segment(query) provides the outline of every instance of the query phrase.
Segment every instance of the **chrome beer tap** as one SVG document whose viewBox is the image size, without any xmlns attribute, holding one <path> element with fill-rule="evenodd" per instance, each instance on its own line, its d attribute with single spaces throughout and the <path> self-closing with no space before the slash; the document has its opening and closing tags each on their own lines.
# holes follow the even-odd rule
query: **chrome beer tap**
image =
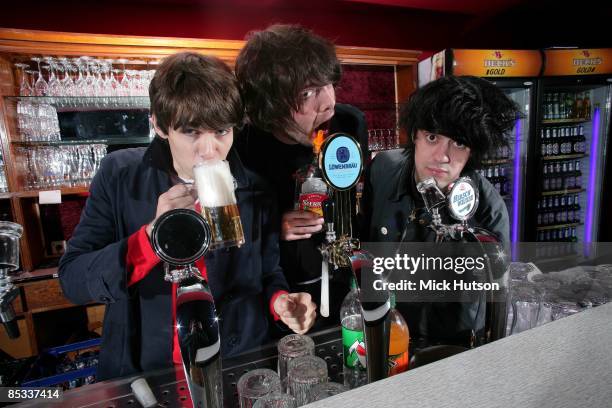
<svg viewBox="0 0 612 408">
<path fill-rule="evenodd" d="M 433 230 L 436 235 L 435 242 L 467 242 L 479 244 L 479 251 L 485 260 L 484 275 L 480 279 L 485 279 L 489 282 L 499 282 L 503 290 L 499 293 L 492 291 L 487 294 L 485 341 L 491 341 L 503 337 L 506 315 L 504 302 L 507 288 L 507 271 L 499 278 L 493 277 L 493 268 L 506 270 L 506 254 L 498 238 L 491 232 L 483 228 L 468 225 L 468 220 L 474 216 L 479 204 L 479 192 L 474 182 L 468 177 L 461 177 L 449 185 L 447 194 L 442 193 L 433 177 L 422 181 L 417 184 L 417 190 L 421 193 L 427 210 L 431 216 L 431 222 L 427 227 Z M 446 208 L 451 216 L 459 222 L 451 224 L 443 224 L 440 213 L 441 208 Z M 472 345 L 477 345 L 478 341 L 473 334 Z M 496 245 L 486 247 L 485 242 Z"/>
<path fill-rule="evenodd" d="M 0 320 L 5 328 L 9 338 L 14 339 L 20 337 L 20 332 L 17 323 L 13 305 L 13 302 L 19 293 L 19 289 L 13 285 L 9 273 L 19 268 L 19 240 L 22 234 L 23 230 L 22 226 L 16 223 L 1 220 L 0 225 Z"/>
<path fill-rule="evenodd" d="M 359 284 L 360 275 L 356 260 L 370 256 L 361 250 L 359 240 L 352 237 L 352 209 L 353 205 L 350 189 L 357 184 L 363 169 L 363 158 L 359 143 L 351 136 L 341 133 L 336 133 L 326 138 L 319 154 L 319 166 L 330 191 L 330 198 L 324 203 L 323 207 L 326 230 L 326 241 L 320 248 L 323 257 L 322 272 L 322 302 L 329 302 L 327 289 L 330 265 L 335 269 L 349 268 Z M 389 323 L 387 317 L 390 310 L 390 302 L 389 293 L 384 292 L 379 302 L 361 301 L 363 319 L 366 348 L 367 371 L 368 383 L 387 377 L 388 370 Z M 321 310 L 322 316 L 324 309 L 322 305 Z"/>
<path fill-rule="evenodd" d="M 167 212 L 156 221 L 152 229 L 151 238 L 153 249 L 164 262 L 165 280 L 176 284 L 176 319 L 178 338 L 185 375 L 194 407 L 219 408 L 223 407 L 222 379 L 219 326 L 213 296 L 207 283 L 193 263 L 207 253 L 211 242 L 211 230 L 206 220 L 195 211 L 184 209 L 176 209 Z"/>
<path fill-rule="evenodd" d="M 19 289 L 11 283 L 11 279 L 8 275 L 9 269 L 5 268 L 0 268 L 0 319 L 6 331 L 9 338 L 14 339 L 20 337 L 20 332 L 17 323 L 14 308 L 12 303 L 19 293 Z"/>
</svg>

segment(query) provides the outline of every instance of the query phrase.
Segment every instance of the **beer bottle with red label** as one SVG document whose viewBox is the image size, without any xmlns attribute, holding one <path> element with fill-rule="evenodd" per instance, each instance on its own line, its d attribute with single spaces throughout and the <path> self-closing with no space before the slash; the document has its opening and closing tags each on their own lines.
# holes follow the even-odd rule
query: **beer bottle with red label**
<svg viewBox="0 0 612 408">
<path fill-rule="evenodd" d="M 328 187 L 323 178 L 322 172 L 318 164 L 318 157 L 321 145 L 324 139 L 325 132 L 320 130 L 313 139 L 313 161 L 309 164 L 297 170 L 295 175 L 296 183 L 296 197 L 295 208 L 301 210 L 313 212 L 323 217 L 322 203 L 328 198 Z"/>
</svg>

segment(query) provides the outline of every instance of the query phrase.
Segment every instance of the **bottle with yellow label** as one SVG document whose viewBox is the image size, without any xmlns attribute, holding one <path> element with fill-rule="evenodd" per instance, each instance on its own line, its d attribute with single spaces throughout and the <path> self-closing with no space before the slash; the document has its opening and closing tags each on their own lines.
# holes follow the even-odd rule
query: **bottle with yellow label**
<svg viewBox="0 0 612 408">
<path fill-rule="evenodd" d="M 389 357 L 388 361 L 389 365 L 389 377 L 405 371 L 408 369 L 409 359 L 409 329 L 407 324 L 400 312 L 395 309 L 395 294 L 391 291 L 391 309 L 388 318 L 390 321 L 390 332 L 389 353 Z"/>
</svg>

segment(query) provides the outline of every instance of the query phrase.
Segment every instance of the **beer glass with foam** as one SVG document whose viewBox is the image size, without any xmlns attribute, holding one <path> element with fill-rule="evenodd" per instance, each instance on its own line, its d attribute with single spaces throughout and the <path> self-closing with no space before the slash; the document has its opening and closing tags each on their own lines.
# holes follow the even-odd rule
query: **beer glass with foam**
<svg viewBox="0 0 612 408">
<path fill-rule="evenodd" d="M 194 166 L 194 178 L 202 215 L 210 225 L 212 238 L 211 243 L 211 249 L 227 248 L 244 244 L 244 235 L 234 189 L 234 180 L 227 161 L 215 160 L 200 163 Z"/>
</svg>

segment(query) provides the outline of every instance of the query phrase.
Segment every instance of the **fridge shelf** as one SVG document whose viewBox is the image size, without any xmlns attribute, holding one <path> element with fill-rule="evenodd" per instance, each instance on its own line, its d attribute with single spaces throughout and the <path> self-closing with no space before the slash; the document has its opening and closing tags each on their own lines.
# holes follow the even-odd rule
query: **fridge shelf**
<svg viewBox="0 0 612 408">
<path fill-rule="evenodd" d="M 572 119 L 564 119 L 542 120 L 541 124 L 546 125 L 571 124 L 584 123 L 592 121 L 590 120 L 592 119 L 582 118 L 574 118 Z"/>
<path fill-rule="evenodd" d="M 568 223 L 564 224 L 559 224 L 543 226 L 539 226 L 535 229 L 538 231 L 549 230 L 562 228 L 571 227 L 577 227 L 583 225 L 582 223 Z"/>
<path fill-rule="evenodd" d="M 542 196 L 561 195 L 577 193 L 581 193 L 587 191 L 584 189 L 568 189 L 564 190 L 550 191 L 542 192 L 541 194 Z"/>
<path fill-rule="evenodd" d="M 480 162 L 484 165 L 493 165 L 506 164 L 511 163 L 511 160 L 509 159 L 494 159 L 492 160 L 483 160 Z"/>
<path fill-rule="evenodd" d="M 589 156 L 586 154 L 581 154 L 583 153 L 579 154 L 560 155 L 554 156 L 542 156 L 542 159 L 546 161 L 566 160 L 567 159 L 579 159 L 584 158 Z"/>
</svg>

